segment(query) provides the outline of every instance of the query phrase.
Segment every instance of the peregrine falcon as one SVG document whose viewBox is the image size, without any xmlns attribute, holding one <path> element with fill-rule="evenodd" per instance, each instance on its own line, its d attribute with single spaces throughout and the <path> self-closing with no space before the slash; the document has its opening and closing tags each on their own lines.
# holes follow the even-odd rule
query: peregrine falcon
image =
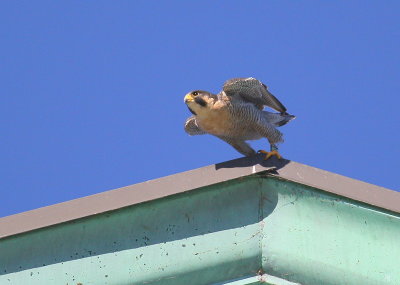
<svg viewBox="0 0 400 285">
<path fill-rule="evenodd" d="M 229 144 L 242 154 L 246 156 L 250 156 L 256 153 L 246 142 L 248 140 L 256 140 L 266 137 L 270 144 L 270 152 L 262 150 L 258 152 L 266 154 L 265 160 L 273 155 L 280 159 L 281 155 L 278 152 L 277 143 L 283 142 L 283 134 L 275 128 L 282 126 L 296 117 L 287 113 L 286 109 L 280 101 L 268 91 L 268 87 L 257 79 L 251 77 L 249 78 L 236 78 L 226 81 L 221 92 L 216 95 L 206 91 L 198 90 L 190 92 L 184 97 L 184 101 L 193 115 L 186 120 L 184 129 L 190 135 L 194 135 L 211 134 L 223 140 Z M 279 112 L 280 113 L 273 113 L 262 110 L 267 106 Z"/>
</svg>

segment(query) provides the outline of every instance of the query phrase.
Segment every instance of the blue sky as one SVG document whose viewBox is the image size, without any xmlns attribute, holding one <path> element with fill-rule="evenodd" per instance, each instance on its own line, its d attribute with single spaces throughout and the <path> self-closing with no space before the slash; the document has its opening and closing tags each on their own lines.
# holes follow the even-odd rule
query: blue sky
<svg viewBox="0 0 400 285">
<path fill-rule="evenodd" d="M 190 114 L 183 102 L 183 96 L 194 88 L 217 92 L 228 78 L 253 76 L 263 81 L 297 119 L 282 128 L 286 141 L 279 148 L 285 158 L 399 191 L 400 145 L 399 91 L 400 87 L 400 1 L 258 1 L 100 1 L 6 1 L 1 3 L 0 16 L 0 89 L 1 93 L 0 116 L 0 189 L 1 199 L 0 216 L 4 216 L 236 158 L 242 156 L 225 143 L 211 136 L 189 137 L 183 130 L 183 123 Z M 268 148 L 267 140 L 251 142 L 255 149 Z"/>
</svg>

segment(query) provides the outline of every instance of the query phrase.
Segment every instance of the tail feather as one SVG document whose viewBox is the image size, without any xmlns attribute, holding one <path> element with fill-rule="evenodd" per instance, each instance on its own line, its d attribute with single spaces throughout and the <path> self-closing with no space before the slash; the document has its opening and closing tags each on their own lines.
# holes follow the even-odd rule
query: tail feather
<svg viewBox="0 0 400 285">
<path fill-rule="evenodd" d="M 267 111 L 263 111 L 263 113 L 266 119 L 272 124 L 277 127 L 283 126 L 296 117 L 285 112 L 286 113 L 272 113 Z"/>
</svg>

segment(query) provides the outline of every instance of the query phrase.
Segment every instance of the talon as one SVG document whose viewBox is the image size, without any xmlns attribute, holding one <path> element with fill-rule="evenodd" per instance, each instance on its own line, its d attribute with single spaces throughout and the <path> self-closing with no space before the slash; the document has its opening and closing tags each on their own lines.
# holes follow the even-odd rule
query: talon
<svg viewBox="0 0 400 285">
<path fill-rule="evenodd" d="M 268 152 L 264 150 L 259 150 L 258 153 L 262 153 L 267 155 L 265 156 L 264 160 L 265 160 L 269 159 L 271 156 L 275 156 L 279 159 L 283 158 L 282 157 L 277 150 L 273 150 L 269 152 Z"/>
</svg>

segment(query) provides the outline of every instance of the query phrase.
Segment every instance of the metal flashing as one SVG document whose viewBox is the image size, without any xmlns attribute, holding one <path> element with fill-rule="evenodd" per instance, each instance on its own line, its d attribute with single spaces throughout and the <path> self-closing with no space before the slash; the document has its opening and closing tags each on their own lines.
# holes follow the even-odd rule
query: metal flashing
<svg viewBox="0 0 400 285">
<path fill-rule="evenodd" d="M 381 187 L 288 160 L 274 158 L 264 161 L 262 154 L 251 157 L 241 158 L 180 173 L 116 189 L 93 195 L 53 205 L 5 217 L 0 219 L 0 239 L 18 234 L 70 221 L 122 208 L 188 191 L 242 177 L 267 172 L 276 177 L 305 185 L 381 208 L 394 212 L 400 213 L 400 193 Z"/>
</svg>

